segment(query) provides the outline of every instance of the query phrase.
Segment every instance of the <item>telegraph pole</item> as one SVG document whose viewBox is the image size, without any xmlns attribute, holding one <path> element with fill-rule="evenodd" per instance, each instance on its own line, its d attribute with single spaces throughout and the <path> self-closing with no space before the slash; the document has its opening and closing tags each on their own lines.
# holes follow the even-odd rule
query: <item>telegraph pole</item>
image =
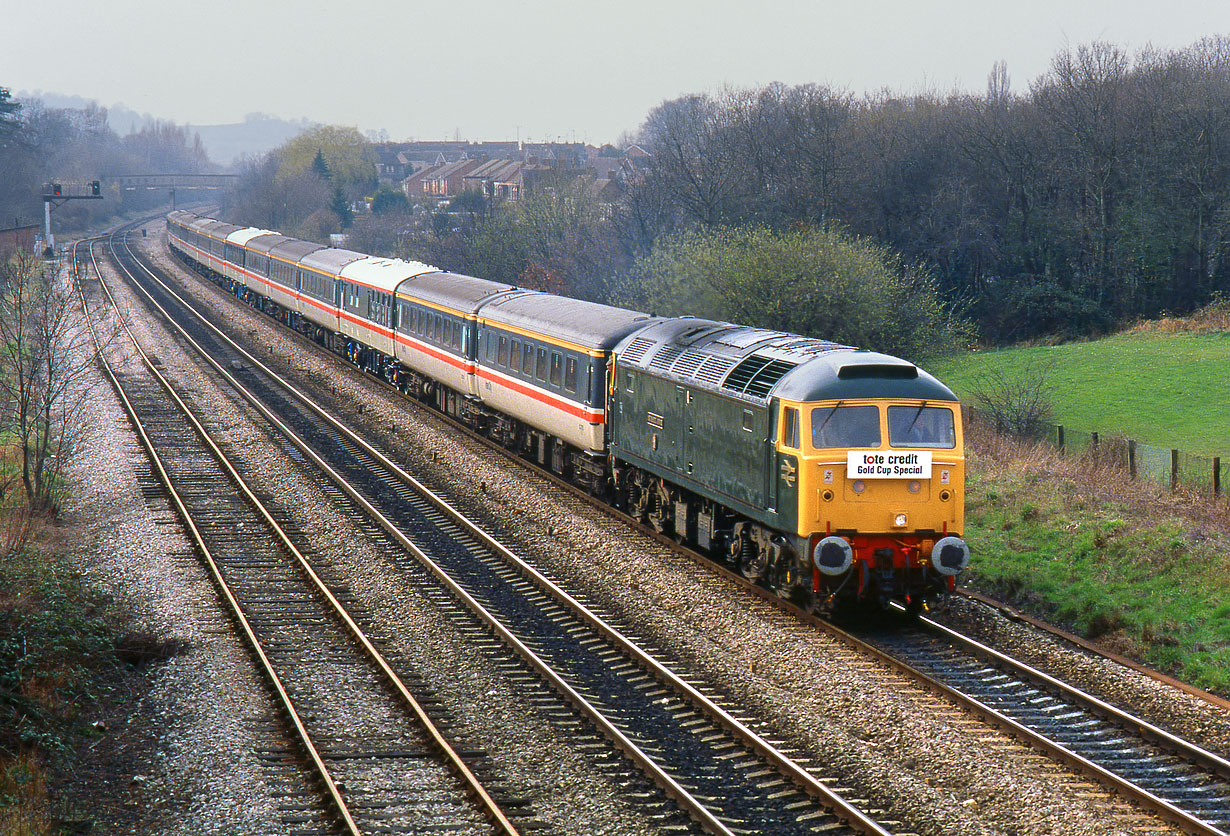
<svg viewBox="0 0 1230 836">
<path fill-rule="evenodd" d="M 88 183 L 89 194 L 65 194 L 60 182 L 49 183 L 43 196 L 45 223 L 45 242 L 44 257 L 54 257 L 54 240 L 51 230 L 51 212 L 69 200 L 84 200 L 102 199 L 99 179 Z"/>
</svg>

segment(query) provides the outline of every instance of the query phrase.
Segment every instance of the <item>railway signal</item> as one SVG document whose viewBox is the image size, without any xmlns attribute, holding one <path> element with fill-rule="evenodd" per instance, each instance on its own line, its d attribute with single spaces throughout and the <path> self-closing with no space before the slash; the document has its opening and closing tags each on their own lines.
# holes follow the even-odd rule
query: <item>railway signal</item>
<svg viewBox="0 0 1230 836">
<path fill-rule="evenodd" d="M 95 200 L 102 199 L 100 180 L 94 180 L 89 183 L 89 194 L 65 194 L 63 184 L 59 182 L 52 182 L 48 184 L 46 192 L 43 196 L 45 223 L 45 237 L 46 247 L 43 254 L 50 259 L 54 254 L 54 239 L 50 228 L 51 212 L 67 201 L 80 199 Z"/>
</svg>

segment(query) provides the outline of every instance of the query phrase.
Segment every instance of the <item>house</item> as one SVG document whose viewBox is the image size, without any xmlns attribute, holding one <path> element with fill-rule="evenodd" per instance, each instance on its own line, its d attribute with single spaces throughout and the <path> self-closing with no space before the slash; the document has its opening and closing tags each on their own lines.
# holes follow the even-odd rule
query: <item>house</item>
<svg viewBox="0 0 1230 836">
<path fill-rule="evenodd" d="M 385 182 L 396 182 L 402 180 L 408 173 L 404 161 L 400 158 L 406 144 L 402 143 L 376 143 L 371 146 L 374 157 L 378 179 Z"/>
<path fill-rule="evenodd" d="M 488 198 L 517 200 L 522 194 L 524 163 L 513 159 L 496 159 L 486 161 L 463 178 L 463 191 L 478 190 Z"/>
<path fill-rule="evenodd" d="M 456 162 L 443 164 L 421 174 L 418 179 L 422 186 L 422 192 L 409 196 L 416 197 L 426 196 L 442 198 L 451 198 L 462 192 L 462 178 L 483 163 L 478 160 L 463 159 Z"/>
<path fill-rule="evenodd" d="M 29 253 L 35 252 L 36 238 L 40 237 L 40 226 L 35 224 L 17 225 L 6 228 L 0 228 L 0 256 L 13 252 L 19 251 Z"/>
</svg>

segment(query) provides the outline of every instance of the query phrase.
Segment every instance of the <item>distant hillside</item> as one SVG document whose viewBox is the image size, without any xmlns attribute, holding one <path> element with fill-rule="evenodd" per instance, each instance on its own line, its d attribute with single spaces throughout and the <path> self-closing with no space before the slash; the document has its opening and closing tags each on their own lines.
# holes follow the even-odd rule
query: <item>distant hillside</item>
<svg viewBox="0 0 1230 836">
<path fill-rule="evenodd" d="M 258 155 L 272 150 L 316 124 L 306 119 L 291 122 L 263 114 L 249 114 L 242 123 L 218 125 L 189 125 L 188 129 L 199 134 L 211 160 L 225 166 L 230 166 L 242 155 Z"/>
<path fill-rule="evenodd" d="M 189 134 L 198 132 L 212 162 L 229 167 L 241 156 L 262 154 L 279 146 L 317 123 L 304 119 L 289 121 L 261 113 L 252 113 L 241 123 L 217 125 L 188 125 Z M 161 118 L 147 113 L 137 113 L 121 103 L 106 107 L 108 124 L 115 133 L 122 136 L 137 132 Z M 81 97 L 41 91 L 18 91 L 13 97 L 19 101 L 40 100 L 47 108 L 84 109 L 90 105 L 101 106 L 95 101 Z"/>
</svg>

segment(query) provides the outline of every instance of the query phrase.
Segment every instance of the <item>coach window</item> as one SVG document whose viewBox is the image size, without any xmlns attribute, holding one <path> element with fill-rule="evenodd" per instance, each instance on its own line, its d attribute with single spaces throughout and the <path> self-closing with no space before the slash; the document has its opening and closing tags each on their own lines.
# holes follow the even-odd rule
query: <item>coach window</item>
<svg viewBox="0 0 1230 836">
<path fill-rule="evenodd" d="M 508 355 L 507 337 L 501 335 L 499 338 L 497 361 L 498 365 L 505 366 L 507 365 Z"/>
<path fill-rule="evenodd" d="M 784 409 L 783 413 L 782 432 L 782 440 L 783 446 L 794 449 L 799 449 L 799 413 L 797 409 L 788 407 Z"/>
<path fill-rule="evenodd" d="M 523 347 L 523 373 L 527 378 L 533 376 L 534 356 L 534 347 L 527 342 Z"/>
<path fill-rule="evenodd" d="M 539 347 L 537 350 L 535 376 L 538 380 L 543 381 L 547 380 L 548 370 L 548 353 L 547 349 Z"/>
<path fill-rule="evenodd" d="M 463 347 L 464 337 L 464 325 L 459 321 L 454 323 L 453 336 L 454 334 L 453 346 L 456 350 L 461 351 Z"/>
<path fill-rule="evenodd" d="M 577 361 L 570 357 L 566 359 L 564 382 L 565 391 L 576 392 L 577 384 Z"/>
<path fill-rule="evenodd" d="M 522 356 L 521 345 L 520 340 L 512 339 L 510 349 L 510 369 L 517 372 L 521 372 Z"/>
<path fill-rule="evenodd" d="M 558 352 L 551 352 L 550 383 L 557 388 L 561 385 L 562 359 L 562 355 Z"/>
</svg>

